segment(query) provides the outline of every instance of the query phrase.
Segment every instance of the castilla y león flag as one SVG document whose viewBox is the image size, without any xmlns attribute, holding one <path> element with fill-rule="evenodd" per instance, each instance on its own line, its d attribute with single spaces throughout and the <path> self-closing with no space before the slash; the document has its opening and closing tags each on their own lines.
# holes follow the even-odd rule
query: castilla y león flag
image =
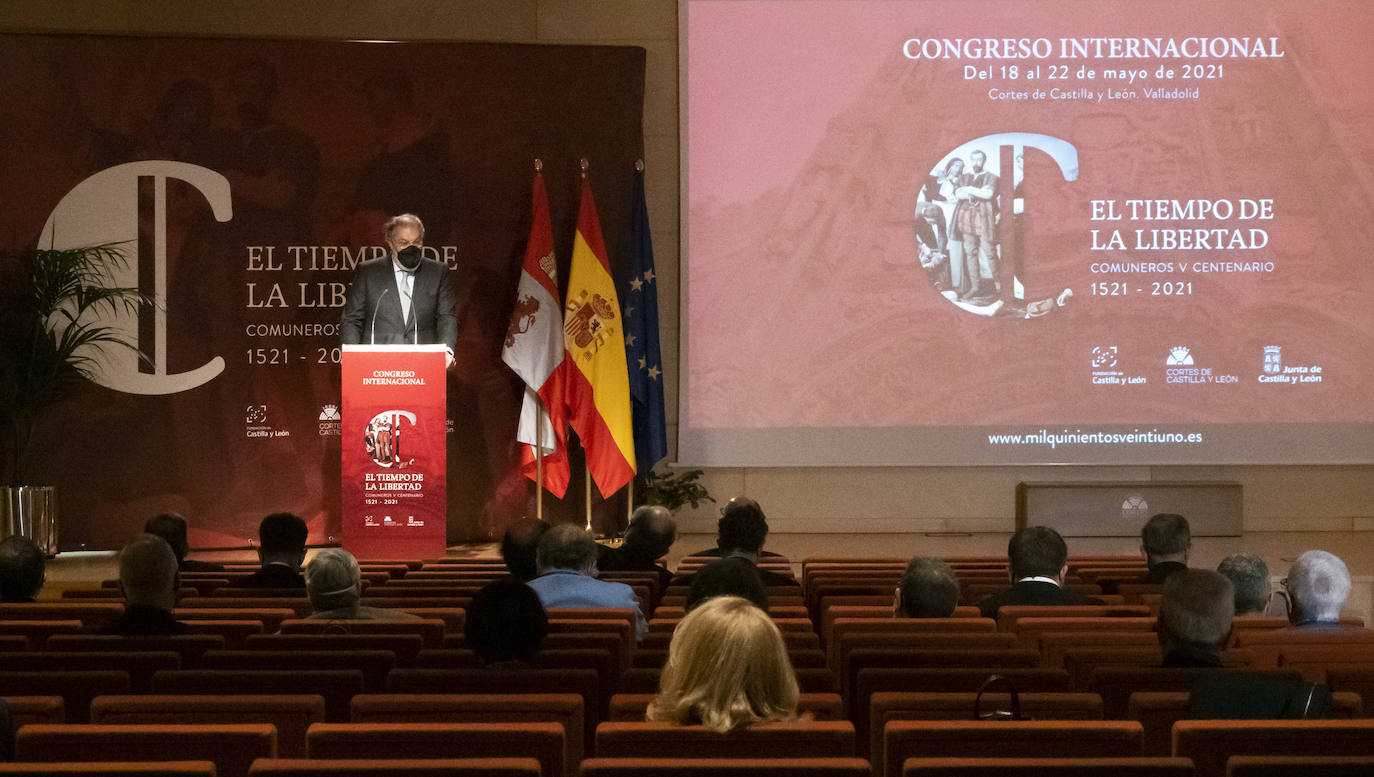
<svg viewBox="0 0 1374 777">
<path fill-rule="evenodd" d="M 632 479 L 635 472 L 634 441 L 625 349 L 626 332 L 589 183 L 584 174 L 565 310 L 564 339 L 568 359 L 566 395 L 569 417 L 586 453 L 588 470 L 603 496 L 610 496 Z"/>
<path fill-rule="evenodd" d="M 570 475 L 566 446 L 567 409 L 564 397 L 565 367 L 561 307 L 559 303 L 553 240 L 547 195 L 542 176 L 536 173 L 533 185 L 532 223 L 514 308 L 502 351 L 502 359 L 527 384 L 516 439 L 522 443 L 522 471 L 532 479 L 537 477 L 537 448 L 542 448 L 544 456 L 543 486 L 560 499 L 567 491 Z"/>
</svg>

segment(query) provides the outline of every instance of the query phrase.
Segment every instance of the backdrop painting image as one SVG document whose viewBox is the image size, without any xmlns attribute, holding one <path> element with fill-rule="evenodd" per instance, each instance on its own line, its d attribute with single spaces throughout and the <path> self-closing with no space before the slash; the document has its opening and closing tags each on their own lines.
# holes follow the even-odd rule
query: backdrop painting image
<svg viewBox="0 0 1374 777">
<path fill-rule="evenodd" d="M 1365 43 L 1374 25 L 1374 7 L 1344 3 L 1150 1 L 1106 9 L 1100 3 L 692 0 L 684 11 L 684 316 L 680 461 L 708 465 L 1357 462 L 1374 460 L 1374 408 L 1366 399 L 1374 371 L 1374 268 L 1366 259 L 1374 234 L 1374 169 L 1364 151 L 1374 140 L 1374 54 Z"/>
<path fill-rule="evenodd" d="M 409 466 L 396 417 L 361 419 L 345 430 L 340 391 L 340 313 L 357 263 L 385 255 L 383 225 L 389 217 L 409 211 L 424 221 L 423 256 L 446 265 L 459 312 L 455 365 L 444 377 L 448 409 L 425 427 L 446 439 L 445 473 L 448 540 L 485 538 L 526 512 L 534 491 L 522 474 L 515 434 L 524 388 L 500 358 L 530 227 L 530 194 L 536 157 L 542 160 L 553 222 L 554 256 L 566 269 L 574 233 L 582 157 L 588 159 L 611 255 L 620 257 L 631 210 L 635 160 L 642 157 L 643 50 L 619 47 L 5 35 L 0 50 L 0 92 L 11 120 L 0 126 L 0 236 L 6 295 L 22 295 L 25 284 L 12 257 L 37 248 L 117 244 L 127 260 L 108 279 L 156 298 L 156 302 L 110 312 L 105 321 L 138 347 L 100 353 L 91 378 L 39 422 L 25 464 L 31 476 L 61 489 L 63 550 L 120 547 L 153 514 L 173 510 L 189 517 L 194 547 L 243 547 L 268 512 L 291 511 L 308 519 L 312 542 L 339 541 L 341 443 L 403 471 Z"/>
</svg>

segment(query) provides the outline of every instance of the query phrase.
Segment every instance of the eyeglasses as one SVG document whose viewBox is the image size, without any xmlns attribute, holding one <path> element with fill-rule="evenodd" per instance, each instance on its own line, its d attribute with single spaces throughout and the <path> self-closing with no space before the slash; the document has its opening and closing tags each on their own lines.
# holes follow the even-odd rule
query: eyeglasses
<svg viewBox="0 0 1374 777">
<path fill-rule="evenodd" d="M 1279 581 L 1279 589 L 1271 592 L 1271 606 L 1266 608 L 1266 614 L 1273 610 L 1272 601 L 1277 598 L 1282 601 L 1282 611 L 1274 614 L 1281 616 L 1285 616 L 1292 611 L 1292 604 L 1291 593 L 1289 589 L 1289 582 L 1287 578 L 1284 578 Z"/>
</svg>

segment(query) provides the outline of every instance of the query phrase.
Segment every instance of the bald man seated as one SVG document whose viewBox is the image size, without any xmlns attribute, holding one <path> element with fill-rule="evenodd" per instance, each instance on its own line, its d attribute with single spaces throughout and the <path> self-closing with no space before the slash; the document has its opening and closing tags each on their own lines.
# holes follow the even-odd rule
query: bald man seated
<svg viewBox="0 0 1374 777">
<path fill-rule="evenodd" d="M 635 510 L 629 523 L 624 541 L 618 549 L 598 544 L 598 570 L 603 571 L 653 571 L 658 574 L 661 588 L 666 588 L 674 574 L 657 561 L 666 555 L 676 539 L 677 529 L 671 511 L 660 505 L 644 505 Z"/>
<path fill-rule="evenodd" d="M 125 610 L 119 619 L 99 629 L 100 633 L 131 636 L 170 635 L 195 632 L 193 628 L 175 619 L 173 613 L 179 581 L 179 571 L 175 552 L 163 538 L 144 533 L 124 547 L 118 556 L 119 574 L 119 587 L 124 600 Z"/>
</svg>

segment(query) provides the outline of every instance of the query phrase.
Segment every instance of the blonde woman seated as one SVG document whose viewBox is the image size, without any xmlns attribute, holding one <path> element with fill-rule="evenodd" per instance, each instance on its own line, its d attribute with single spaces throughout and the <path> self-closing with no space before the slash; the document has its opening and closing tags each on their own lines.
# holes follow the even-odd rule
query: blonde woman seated
<svg viewBox="0 0 1374 777">
<path fill-rule="evenodd" d="M 661 677 L 659 692 L 648 708 L 646 719 L 688 725 L 700 724 L 708 730 L 724 733 L 757 722 L 795 720 L 799 696 L 798 685 L 781 633 L 766 612 L 743 598 L 723 595 L 704 602 L 686 616 L 675 630 Z"/>
</svg>

